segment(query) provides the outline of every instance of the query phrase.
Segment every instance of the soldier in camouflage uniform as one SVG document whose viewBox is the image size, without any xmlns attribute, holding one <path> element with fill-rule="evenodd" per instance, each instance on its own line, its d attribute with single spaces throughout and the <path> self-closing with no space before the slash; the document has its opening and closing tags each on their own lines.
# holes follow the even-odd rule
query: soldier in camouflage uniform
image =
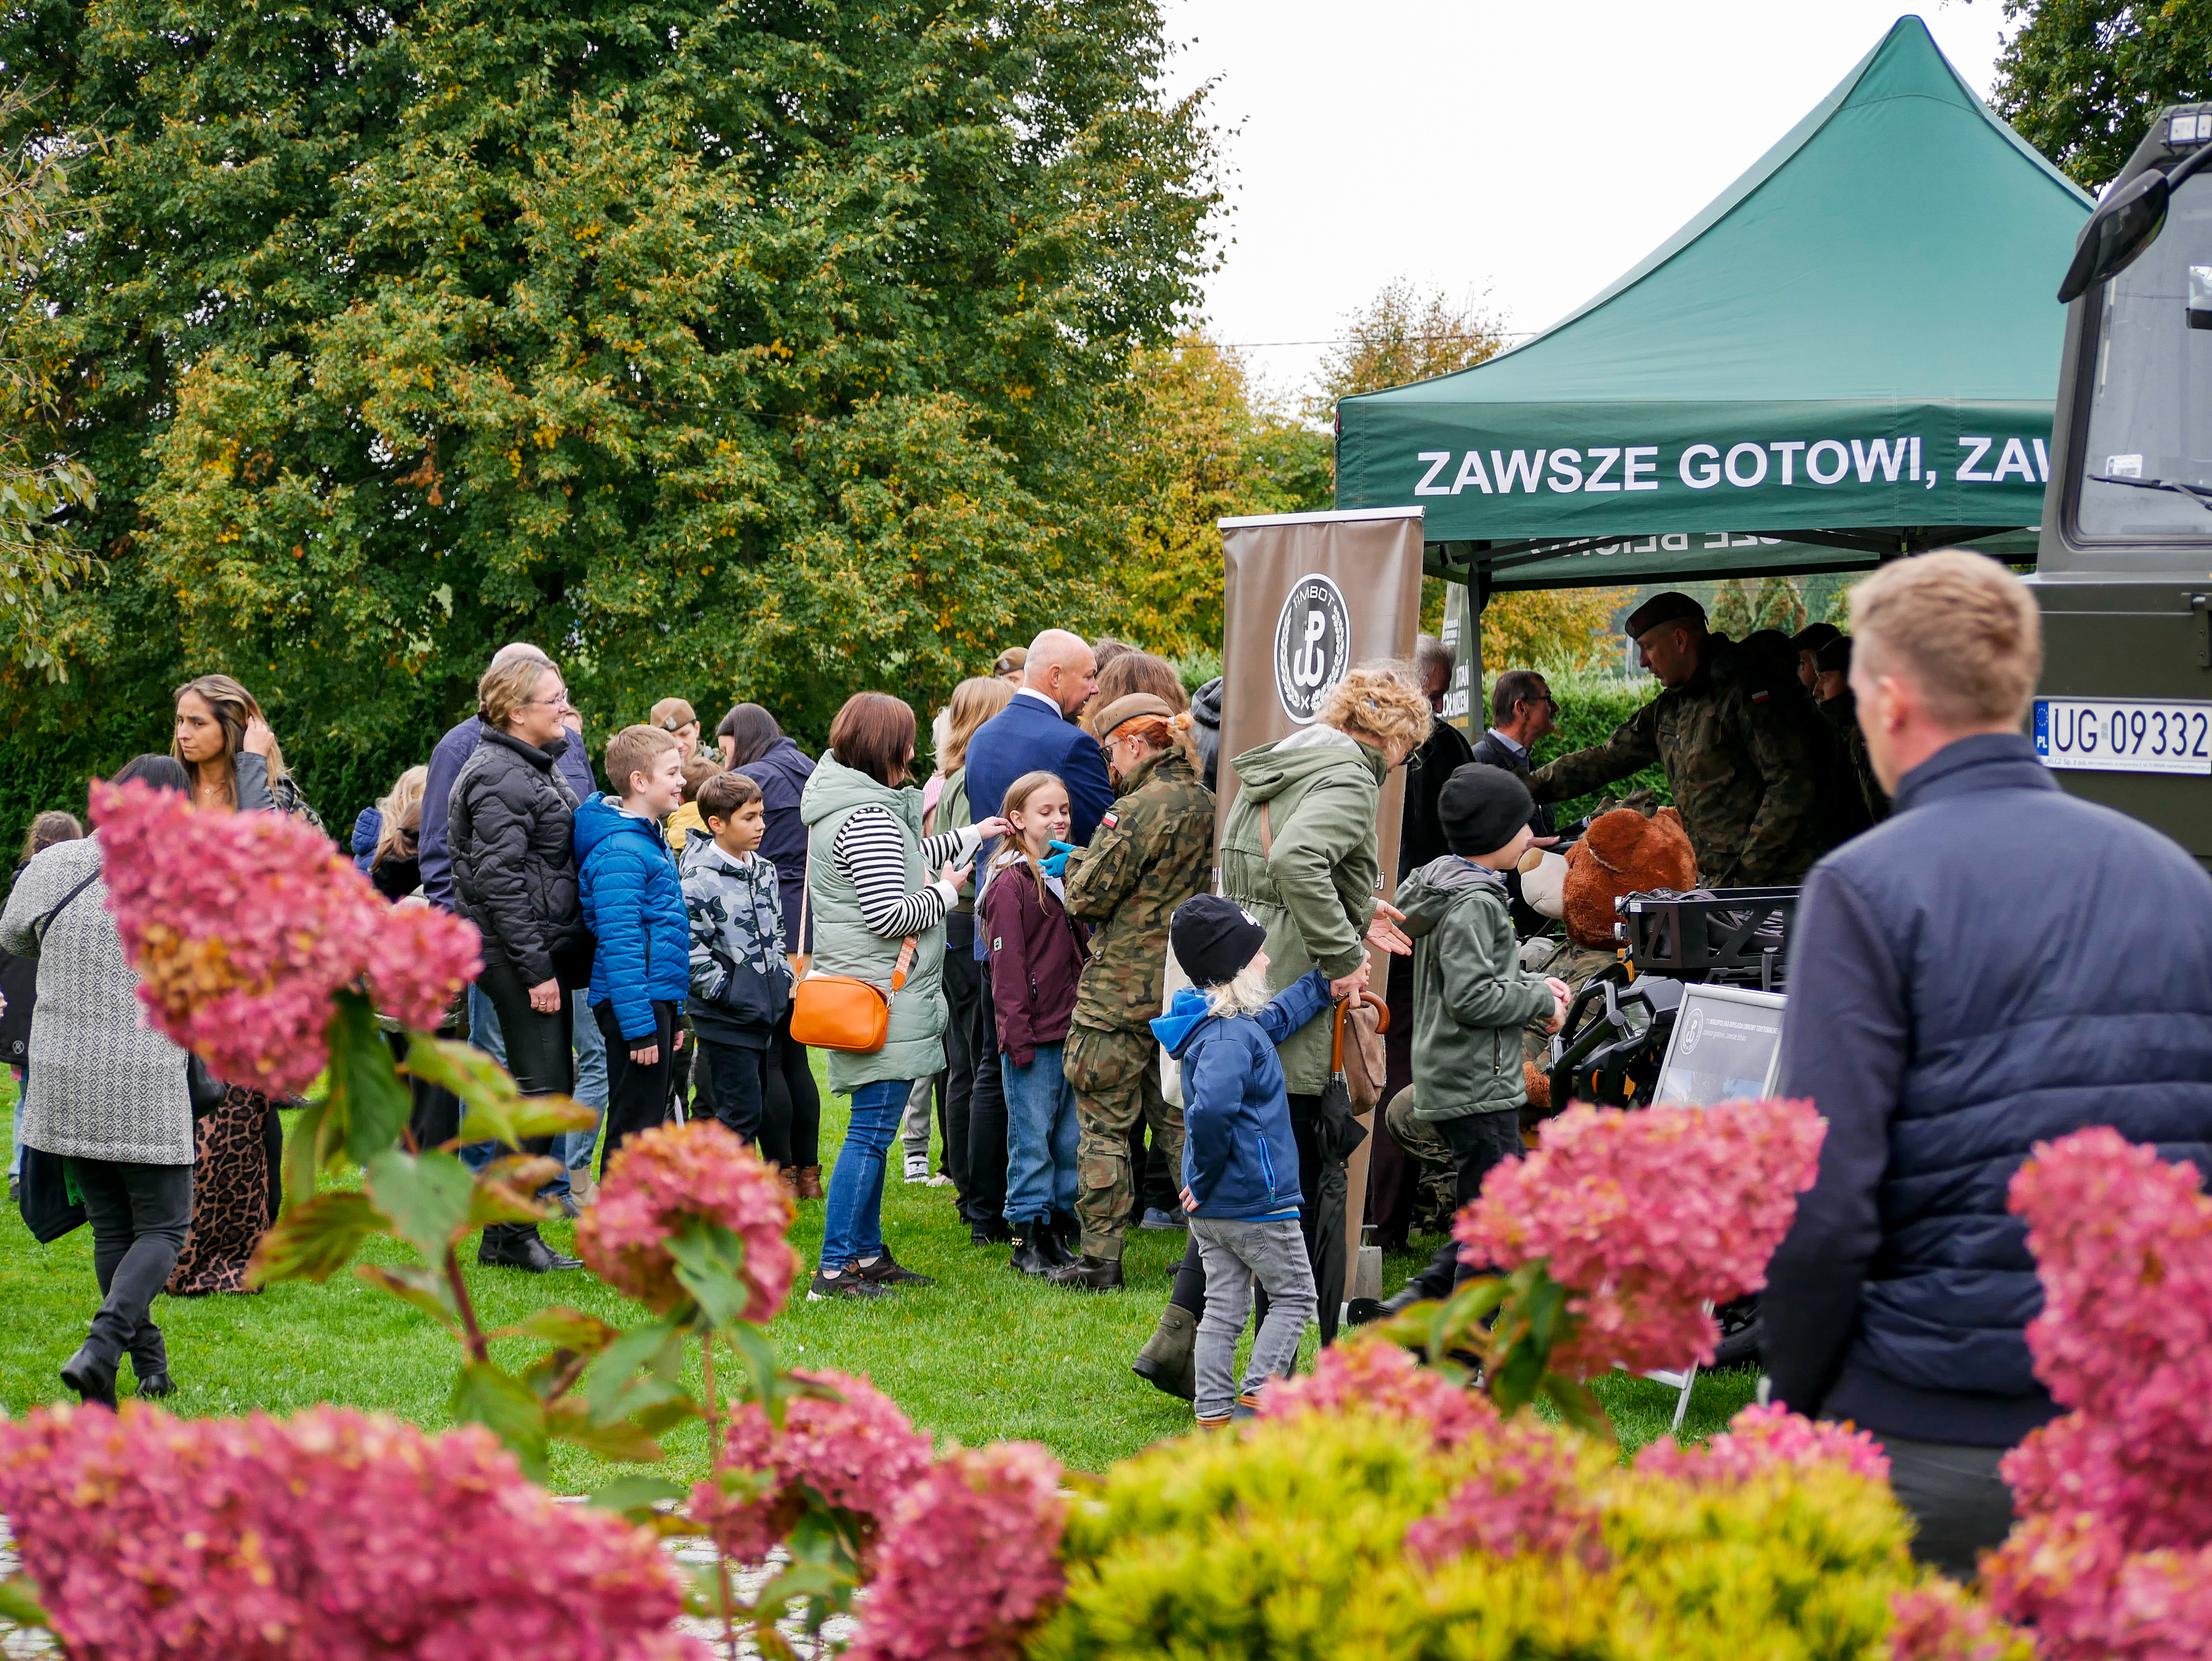
<svg viewBox="0 0 2212 1661">
<path fill-rule="evenodd" d="M 1094 721 L 1119 794 L 1086 849 L 1069 855 L 1064 876 L 1069 914 L 1092 925 L 1090 959 L 1082 971 L 1064 1054 L 1065 1074 L 1074 1092 L 1079 1129 L 1078 1210 L 1082 1256 L 1049 1274 L 1054 1283 L 1098 1291 L 1121 1287 L 1123 1236 L 1140 1175 L 1131 1168 L 1128 1137 L 1139 1121 L 1147 1123 L 1174 1170 L 1180 1171 L 1184 1133 L 1182 1112 L 1161 1096 L 1158 1041 L 1147 1023 L 1161 1011 L 1169 922 L 1176 905 L 1212 887 L 1214 799 L 1201 785 L 1170 704 L 1150 694 L 1131 694 L 1108 706 Z"/>
<path fill-rule="evenodd" d="M 1802 685 L 1790 674 L 1777 679 L 1725 636 L 1708 633 L 1702 606 L 1686 594 L 1656 595 L 1627 618 L 1626 632 L 1638 642 L 1644 663 L 1665 689 L 1599 746 L 1559 757 L 1532 774 L 1527 782 L 1539 804 L 1580 796 L 1656 762 L 1662 766 L 1698 861 L 1700 883 L 1710 888 L 1796 885 L 1831 843 L 1826 801 L 1831 769 L 1830 739 Z"/>
</svg>

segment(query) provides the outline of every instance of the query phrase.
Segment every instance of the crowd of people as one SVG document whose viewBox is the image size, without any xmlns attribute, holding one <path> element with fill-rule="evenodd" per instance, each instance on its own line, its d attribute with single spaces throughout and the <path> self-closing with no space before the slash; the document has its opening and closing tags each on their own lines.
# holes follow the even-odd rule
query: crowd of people
<svg viewBox="0 0 2212 1661">
<path fill-rule="evenodd" d="M 604 740 L 602 789 L 558 663 L 531 644 L 502 647 L 482 674 L 476 708 L 354 823 L 352 857 L 386 895 L 459 912 L 481 934 L 483 966 L 448 1026 L 502 1060 L 525 1094 L 573 1094 L 599 1123 L 543 1145 L 563 1172 L 542 1197 L 578 1213 L 623 1140 L 675 1116 L 712 1114 L 824 1210 L 811 1300 L 883 1299 L 933 1279 L 895 1254 L 882 1218 L 896 1140 L 904 1180 L 945 1189 L 975 1246 L 1069 1293 L 1119 1290 L 1130 1228 L 1188 1231 L 1169 1302 L 1133 1366 L 1215 1427 L 1252 1410 L 1304 1332 L 1403 1309 L 1474 1274 L 1450 1242 L 1389 1299 L 1344 1303 L 1347 1158 L 1364 1134 L 1330 1092 L 1333 1011 L 1378 990 L 1391 1006 L 1386 1133 L 1374 1139 L 1367 1214 L 1402 1241 L 1419 1163 L 1437 1165 L 1451 1206 L 1522 1150 L 1524 1035 L 1558 1029 L 1572 990 L 1522 949 L 1540 920 L 1518 886 L 1530 849 L 1561 836 L 1552 806 L 1660 765 L 1707 886 L 1805 884 L 1783 1056 L 1784 1090 L 1814 1098 L 1831 1121 L 1829 1154 L 1775 1265 L 1766 1360 L 1778 1394 L 1807 1411 L 1846 1412 L 1883 1439 L 1934 1561 L 1966 1563 L 2005 1521 L 1997 1456 L 2055 1410 L 2026 1364 L 2033 1279 L 2002 1183 L 2035 1139 L 2112 1123 L 2177 1156 L 2212 1163 L 2212 978 L 2173 955 L 2212 940 L 2212 888 L 2191 861 L 2143 826 L 2059 794 L 2019 732 L 2039 660 L 2034 607 L 2014 578 L 1978 556 L 1938 554 L 1887 567 L 1858 590 L 1859 641 L 1829 628 L 1729 641 L 1686 594 L 1656 595 L 1626 624 L 1662 691 L 1601 745 L 1534 765 L 1559 709 L 1540 672 L 1502 672 L 1475 739 L 1436 719 L 1454 664 L 1442 643 L 1344 673 L 1307 727 L 1234 757 L 1238 794 L 1217 813 L 1222 684 L 1187 695 L 1173 665 L 1122 643 L 1051 629 L 956 686 L 930 726 L 933 771 L 914 782 L 921 722 L 904 698 L 866 691 L 847 700 L 811 759 L 757 703 L 732 708 L 706 748 L 694 707 L 672 697 Z M 102 1304 L 64 1381 L 110 1403 L 125 1356 L 144 1396 L 170 1388 L 154 1297 L 234 1291 L 278 1204 L 282 1102 L 216 1081 L 143 1021 L 101 884 L 99 840 L 64 812 L 36 818 L 0 923 L 1 1048 L 17 1073 L 19 1168 L 27 1185 L 60 1165 L 91 1226 Z M 217 810 L 312 815 L 253 697 L 214 674 L 178 690 L 173 753 L 137 757 L 118 773 Z M 575 1267 L 526 1223 L 486 1229 L 483 1263 L 539 1273 Z M 1407 768 L 1394 902 L 1382 899 L 1382 789 Z M 849 1117 L 826 1183 L 811 1044 Z M 416 1142 L 456 1140 L 453 1098 L 416 1081 Z M 2124 1068 L 2073 1017 L 2120 1001 L 2111 1019 L 2139 1035 Z M 1978 907 L 2004 908 L 2023 946 L 1994 949 Z M 1261 1327 L 1241 1380 L 1233 1355 L 1255 1299 Z"/>
</svg>

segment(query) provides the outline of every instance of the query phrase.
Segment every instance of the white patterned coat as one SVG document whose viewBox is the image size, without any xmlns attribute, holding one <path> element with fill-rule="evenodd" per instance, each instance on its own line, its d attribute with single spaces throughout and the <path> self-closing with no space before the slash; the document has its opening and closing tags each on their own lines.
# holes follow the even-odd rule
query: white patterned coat
<svg viewBox="0 0 2212 1661">
<path fill-rule="evenodd" d="M 125 959 L 115 918 L 107 911 L 106 883 L 96 877 L 48 927 L 42 946 L 32 927 L 100 863 L 97 835 L 55 844 L 35 855 L 18 877 L 0 920 L 0 946 L 18 956 L 38 958 L 38 991 L 29 1046 L 29 1098 L 21 1110 L 21 1135 L 25 1144 L 57 1155 L 156 1165 L 191 1165 L 194 1160 L 194 1130 L 186 1081 L 186 1053 L 149 1025 L 137 992 L 140 979 Z"/>
</svg>

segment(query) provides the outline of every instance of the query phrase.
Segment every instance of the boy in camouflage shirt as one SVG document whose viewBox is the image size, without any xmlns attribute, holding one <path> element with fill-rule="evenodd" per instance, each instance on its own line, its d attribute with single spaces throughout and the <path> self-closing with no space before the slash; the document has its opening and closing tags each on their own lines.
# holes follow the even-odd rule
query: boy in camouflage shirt
<svg viewBox="0 0 2212 1661">
<path fill-rule="evenodd" d="M 758 1141 L 766 1097 L 766 1075 L 770 1043 L 791 995 L 792 979 L 786 958 L 776 868 L 757 852 L 765 829 L 762 791 L 742 773 L 721 773 L 707 781 L 695 798 L 712 841 L 694 835 L 683 867 L 682 883 L 690 937 L 689 1015 L 705 1057 L 707 1092 L 716 1118 L 742 1140 Z"/>
</svg>

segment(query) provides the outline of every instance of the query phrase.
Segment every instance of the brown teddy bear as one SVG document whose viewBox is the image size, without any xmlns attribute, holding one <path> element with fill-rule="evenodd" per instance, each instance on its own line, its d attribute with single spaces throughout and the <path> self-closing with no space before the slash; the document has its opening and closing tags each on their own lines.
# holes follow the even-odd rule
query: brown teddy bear
<svg viewBox="0 0 2212 1661">
<path fill-rule="evenodd" d="M 1685 891 L 1696 887 L 1695 855 L 1676 808 L 1663 806 L 1650 815 L 1632 807 L 1616 808 L 1596 818 L 1565 856 L 1560 884 L 1560 910 L 1568 939 L 1534 971 L 1563 978 L 1577 989 L 1617 958 L 1615 900 L 1625 895 L 1661 889 Z M 1548 1078 L 1538 1064 L 1548 1052 L 1548 1036 L 1533 1023 L 1524 1039 L 1524 1079 L 1528 1098 L 1523 1124 L 1547 1117 L 1553 1111 Z"/>
</svg>

